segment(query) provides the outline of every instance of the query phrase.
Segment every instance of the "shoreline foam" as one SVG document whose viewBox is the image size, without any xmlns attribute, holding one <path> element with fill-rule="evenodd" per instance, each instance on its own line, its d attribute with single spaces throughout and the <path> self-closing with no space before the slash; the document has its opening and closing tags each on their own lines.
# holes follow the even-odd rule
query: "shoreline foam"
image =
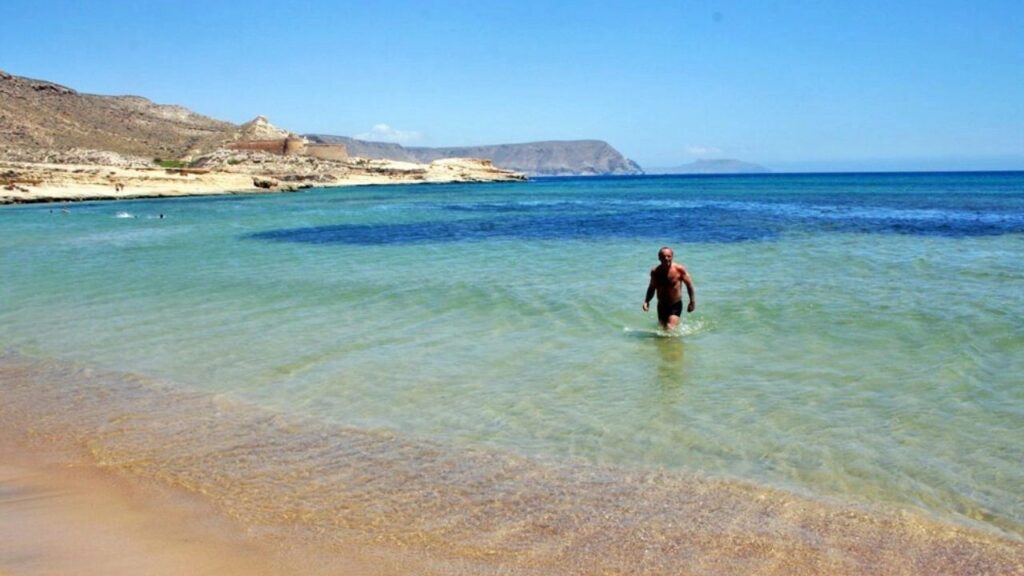
<svg viewBox="0 0 1024 576">
<path fill-rule="evenodd" d="M 813 500 L 761 486 L 658 471 L 631 472 L 586 465 L 541 462 L 496 452 L 451 447 L 379 433 L 318 424 L 259 409 L 229 397 L 185 391 L 141 377 L 60 362 L 43 362 L 9 354 L 0 357 L 0 377 L 6 402 L 0 409 L 8 433 L 29 434 L 38 441 L 87 447 L 101 469 L 197 494 L 248 531 L 335 555 L 355 547 L 395 561 L 405 553 L 446 573 L 572 573 L 721 574 L 861 573 L 924 574 L 1019 573 L 1024 565 L 1024 541 L 943 523 L 910 511 Z"/>
</svg>

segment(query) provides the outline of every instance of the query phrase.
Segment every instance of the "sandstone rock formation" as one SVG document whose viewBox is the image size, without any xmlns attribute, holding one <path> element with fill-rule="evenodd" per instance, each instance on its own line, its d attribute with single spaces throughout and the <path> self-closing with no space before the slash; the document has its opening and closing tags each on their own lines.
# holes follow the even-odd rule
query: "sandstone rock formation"
<svg viewBox="0 0 1024 576">
<path fill-rule="evenodd" d="M 415 182 L 462 182 L 517 181 L 526 180 L 524 175 L 496 168 L 489 160 L 464 158 L 438 160 L 427 164 L 362 158 L 346 158 L 342 160 L 328 160 L 307 155 L 280 155 L 257 150 L 238 150 L 222 149 L 195 159 L 193 166 L 218 172 L 248 174 L 280 182 L 282 186 L 301 184 L 319 185 L 353 183 L 361 184 Z"/>
<path fill-rule="evenodd" d="M 336 161 L 301 155 L 279 155 L 257 150 L 238 150 L 220 149 L 200 157 L 189 167 L 162 168 L 143 158 L 108 152 L 76 149 L 67 151 L 35 150 L 13 154 L 0 153 L 0 204 L 53 201 L 65 201 L 237 193 L 293 191 L 309 187 L 415 183 L 483 182 L 508 182 L 524 180 L 524 175 L 495 168 L 489 160 L 467 159 L 445 159 L 426 164 L 353 158 Z"/>
</svg>

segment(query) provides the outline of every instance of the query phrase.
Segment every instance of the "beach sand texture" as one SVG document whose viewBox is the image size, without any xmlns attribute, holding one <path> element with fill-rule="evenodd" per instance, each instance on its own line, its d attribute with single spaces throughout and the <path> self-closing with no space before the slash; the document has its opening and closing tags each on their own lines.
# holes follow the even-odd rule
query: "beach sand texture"
<svg viewBox="0 0 1024 576">
<path fill-rule="evenodd" d="M 99 470 L 87 463 L 72 463 L 67 456 L 35 454 L 9 445 L 0 449 L 3 462 L 0 469 L 0 573 L 15 575 L 112 574 L 179 574 L 270 575 L 287 573 L 272 567 L 256 548 L 240 541 L 238 529 L 224 529 L 225 522 L 188 494 L 144 486 Z"/>
<path fill-rule="evenodd" d="M 44 465 L 6 464 L 3 470 L 4 532 L 28 537 L 5 541 L 0 565 L 16 574 L 46 574 L 50 566 L 93 564 L 98 573 L 131 573 L 133 562 L 152 562 L 152 574 L 174 573 L 184 557 L 195 563 L 191 573 L 273 573 L 297 549 L 313 565 L 366 567 L 374 573 L 501 574 L 1024 574 L 1024 543 L 1001 535 L 938 522 L 915 513 L 816 500 L 750 484 L 665 472 L 629 472 L 582 464 L 533 461 L 496 452 L 464 449 L 289 418 L 220 396 L 172 389 L 141 377 L 6 355 L 0 362 L 5 401 L 0 410 L 4 438 L 20 438 L 23 446 L 86 453 L 97 466 L 67 466 L 67 459 Z M 85 552 L 73 543 L 96 531 L 104 536 Z M 149 498 L 147 484 L 159 487 L 164 496 Z M 204 510 L 216 510 L 220 518 L 209 519 Z M 253 561 L 268 572 L 250 571 Z"/>
</svg>

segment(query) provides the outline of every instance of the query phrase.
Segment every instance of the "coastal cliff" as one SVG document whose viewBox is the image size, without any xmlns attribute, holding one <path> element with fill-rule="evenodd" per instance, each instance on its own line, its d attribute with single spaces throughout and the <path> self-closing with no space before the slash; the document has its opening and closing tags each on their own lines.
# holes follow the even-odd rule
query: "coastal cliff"
<svg viewBox="0 0 1024 576">
<path fill-rule="evenodd" d="M 329 144 L 340 144 L 346 146 L 351 154 L 368 158 L 397 160 L 411 162 L 428 162 L 443 158 L 466 157 L 491 159 L 496 167 L 523 173 L 533 176 L 624 175 L 634 175 L 644 173 L 639 165 L 625 157 L 606 142 L 597 140 L 546 141 L 538 142 L 477 146 L 432 148 L 426 147 L 405 147 L 393 143 L 365 141 L 343 136 L 316 134 L 306 134 L 311 141 Z"/>
</svg>

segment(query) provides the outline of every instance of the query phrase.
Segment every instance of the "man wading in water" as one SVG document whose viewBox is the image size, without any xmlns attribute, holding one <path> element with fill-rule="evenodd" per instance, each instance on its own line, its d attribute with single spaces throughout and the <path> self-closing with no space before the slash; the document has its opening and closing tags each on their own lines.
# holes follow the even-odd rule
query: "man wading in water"
<svg viewBox="0 0 1024 576">
<path fill-rule="evenodd" d="M 693 312 L 695 308 L 695 290 L 691 279 L 685 267 L 678 263 L 673 262 L 673 252 L 671 248 L 664 247 L 659 250 L 658 258 L 661 264 L 651 269 L 650 276 L 650 281 L 642 308 L 646 313 L 649 309 L 649 302 L 657 292 L 658 302 L 657 308 L 659 322 L 664 330 L 674 330 L 678 324 L 682 309 L 682 292 L 681 285 L 685 284 L 689 300 L 687 308 L 688 313 Z"/>
</svg>

